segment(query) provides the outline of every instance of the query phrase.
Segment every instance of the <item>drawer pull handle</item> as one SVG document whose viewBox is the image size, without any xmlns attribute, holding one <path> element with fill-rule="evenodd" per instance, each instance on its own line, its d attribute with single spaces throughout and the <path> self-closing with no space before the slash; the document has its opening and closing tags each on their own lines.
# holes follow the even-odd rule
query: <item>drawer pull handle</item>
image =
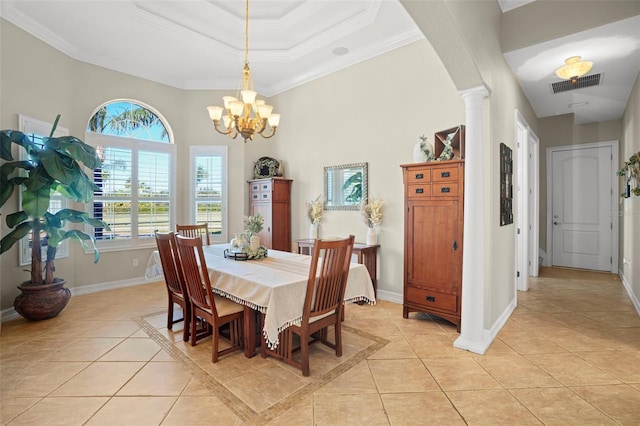
<svg viewBox="0 0 640 426">
<path fill-rule="evenodd" d="M 268 198 L 268 194 L 263 194 L 262 197 L 263 199 L 267 199 Z"/>
<path fill-rule="evenodd" d="M 424 193 L 424 189 L 422 188 L 416 188 L 415 191 L 416 194 L 420 194 Z"/>
<path fill-rule="evenodd" d="M 440 176 L 444 178 L 445 177 L 450 177 L 450 172 L 446 171 L 448 172 L 441 172 Z"/>
<path fill-rule="evenodd" d="M 426 296 L 426 301 L 431 302 L 435 302 L 435 296 Z"/>
<path fill-rule="evenodd" d="M 258 195 L 257 194 L 253 194 L 252 198 L 255 200 L 258 199 Z"/>
<path fill-rule="evenodd" d="M 415 174 L 415 179 L 423 179 L 424 177 L 425 176 L 421 173 L 417 173 L 419 174 Z"/>
<path fill-rule="evenodd" d="M 458 246 L 457 243 L 457 241 L 454 241 L 452 247 L 454 251 L 456 251 Z"/>
<path fill-rule="evenodd" d="M 450 192 L 450 188 L 448 187 L 441 187 L 440 191 L 443 193 L 448 193 Z"/>
</svg>

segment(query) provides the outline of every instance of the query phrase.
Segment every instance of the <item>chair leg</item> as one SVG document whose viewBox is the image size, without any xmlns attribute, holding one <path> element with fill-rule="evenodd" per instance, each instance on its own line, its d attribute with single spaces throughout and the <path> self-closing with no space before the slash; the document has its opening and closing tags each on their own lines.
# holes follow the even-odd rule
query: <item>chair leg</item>
<svg viewBox="0 0 640 426">
<path fill-rule="evenodd" d="M 171 298 L 172 297 L 169 297 L 168 306 L 167 329 L 172 330 L 173 320 L 173 302 Z"/>
<path fill-rule="evenodd" d="M 197 333 L 197 318 L 194 311 L 192 309 L 191 314 L 190 324 L 191 330 L 191 334 L 190 338 L 191 342 L 191 346 L 195 346 L 196 345 Z"/>
<path fill-rule="evenodd" d="M 185 307 L 183 309 L 183 316 L 184 320 L 183 329 L 183 341 L 185 342 L 189 341 L 190 328 L 191 322 L 191 314 L 190 310 L 187 306 L 186 303 L 188 302 L 185 302 Z"/>
<path fill-rule="evenodd" d="M 217 327 L 211 326 L 213 327 L 212 342 L 212 363 L 216 363 L 218 360 L 218 354 L 219 332 L 219 328 Z"/>
<path fill-rule="evenodd" d="M 302 373 L 304 377 L 309 376 L 310 372 L 309 363 L 309 343 L 308 338 L 300 334 L 300 345 L 301 353 Z M 292 351 L 290 348 L 289 358 L 292 359 Z M 290 333 L 291 339 L 293 338 L 293 333 Z M 291 342 L 289 347 L 293 346 L 293 342 Z"/>
<path fill-rule="evenodd" d="M 335 327 L 335 342 L 336 356 L 341 358 L 342 354 L 342 345 L 341 326 L 341 322 L 339 318 L 336 320 Z"/>
</svg>

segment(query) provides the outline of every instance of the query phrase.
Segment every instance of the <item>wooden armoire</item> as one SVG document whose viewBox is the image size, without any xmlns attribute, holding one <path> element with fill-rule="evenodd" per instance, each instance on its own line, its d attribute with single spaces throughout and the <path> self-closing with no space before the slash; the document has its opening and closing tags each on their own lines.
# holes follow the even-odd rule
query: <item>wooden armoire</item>
<svg viewBox="0 0 640 426">
<path fill-rule="evenodd" d="M 263 229 L 259 234 L 260 240 L 260 244 L 266 248 L 284 251 L 291 251 L 291 188 L 292 180 L 282 178 L 274 177 L 269 178 L 250 180 L 249 185 L 250 201 L 249 214 L 253 216 L 259 213 L 264 219 L 264 224 Z"/>
<path fill-rule="evenodd" d="M 404 288 L 403 317 L 408 318 L 409 312 L 423 312 L 439 316 L 456 325 L 460 331 L 463 233 L 464 159 L 449 161 L 421 163 L 402 165 L 404 186 L 404 230 L 405 234 L 404 255 Z"/>
</svg>

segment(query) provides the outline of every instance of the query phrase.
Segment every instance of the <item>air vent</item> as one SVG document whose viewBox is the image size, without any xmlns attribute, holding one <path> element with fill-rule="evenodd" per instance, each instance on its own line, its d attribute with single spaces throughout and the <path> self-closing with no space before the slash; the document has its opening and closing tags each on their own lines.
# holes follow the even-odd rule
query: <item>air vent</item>
<svg viewBox="0 0 640 426">
<path fill-rule="evenodd" d="M 571 83 L 568 79 L 560 82 L 552 83 L 552 89 L 554 94 L 593 86 L 596 86 L 600 84 L 601 73 L 579 77 L 575 83 Z"/>
</svg>

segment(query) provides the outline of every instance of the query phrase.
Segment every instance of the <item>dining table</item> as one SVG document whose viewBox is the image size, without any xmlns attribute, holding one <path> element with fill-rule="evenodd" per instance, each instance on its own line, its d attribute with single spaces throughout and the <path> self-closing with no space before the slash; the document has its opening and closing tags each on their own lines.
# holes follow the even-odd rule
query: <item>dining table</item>
<svg viewBox="0 0 640 426">
<path fill-rule="evenodd" d="M 231 257 L 225 257 L 225 251 L 230 249 L 230 244 L 215 244 L 202 246 L 213 292 L 244 305 L 244 352 L 247 357 L 256 356 L 257 324 L 261 322 L 263 339 L 271 349 L 277 347 L 280 332 L 289 326 L 301 321 L 306 289 L 312 256 L 308 255 L 268 249 L 266 258 L 242 260 Z M 372 280 L 365 265 L 357 263 L 351 263 L 346 286 L 344 299 L 345 303 L 376 304 L 376 299 Z M 156 257 L 152 254 L 148 265 L 158 274 Z"/>
</svg>

